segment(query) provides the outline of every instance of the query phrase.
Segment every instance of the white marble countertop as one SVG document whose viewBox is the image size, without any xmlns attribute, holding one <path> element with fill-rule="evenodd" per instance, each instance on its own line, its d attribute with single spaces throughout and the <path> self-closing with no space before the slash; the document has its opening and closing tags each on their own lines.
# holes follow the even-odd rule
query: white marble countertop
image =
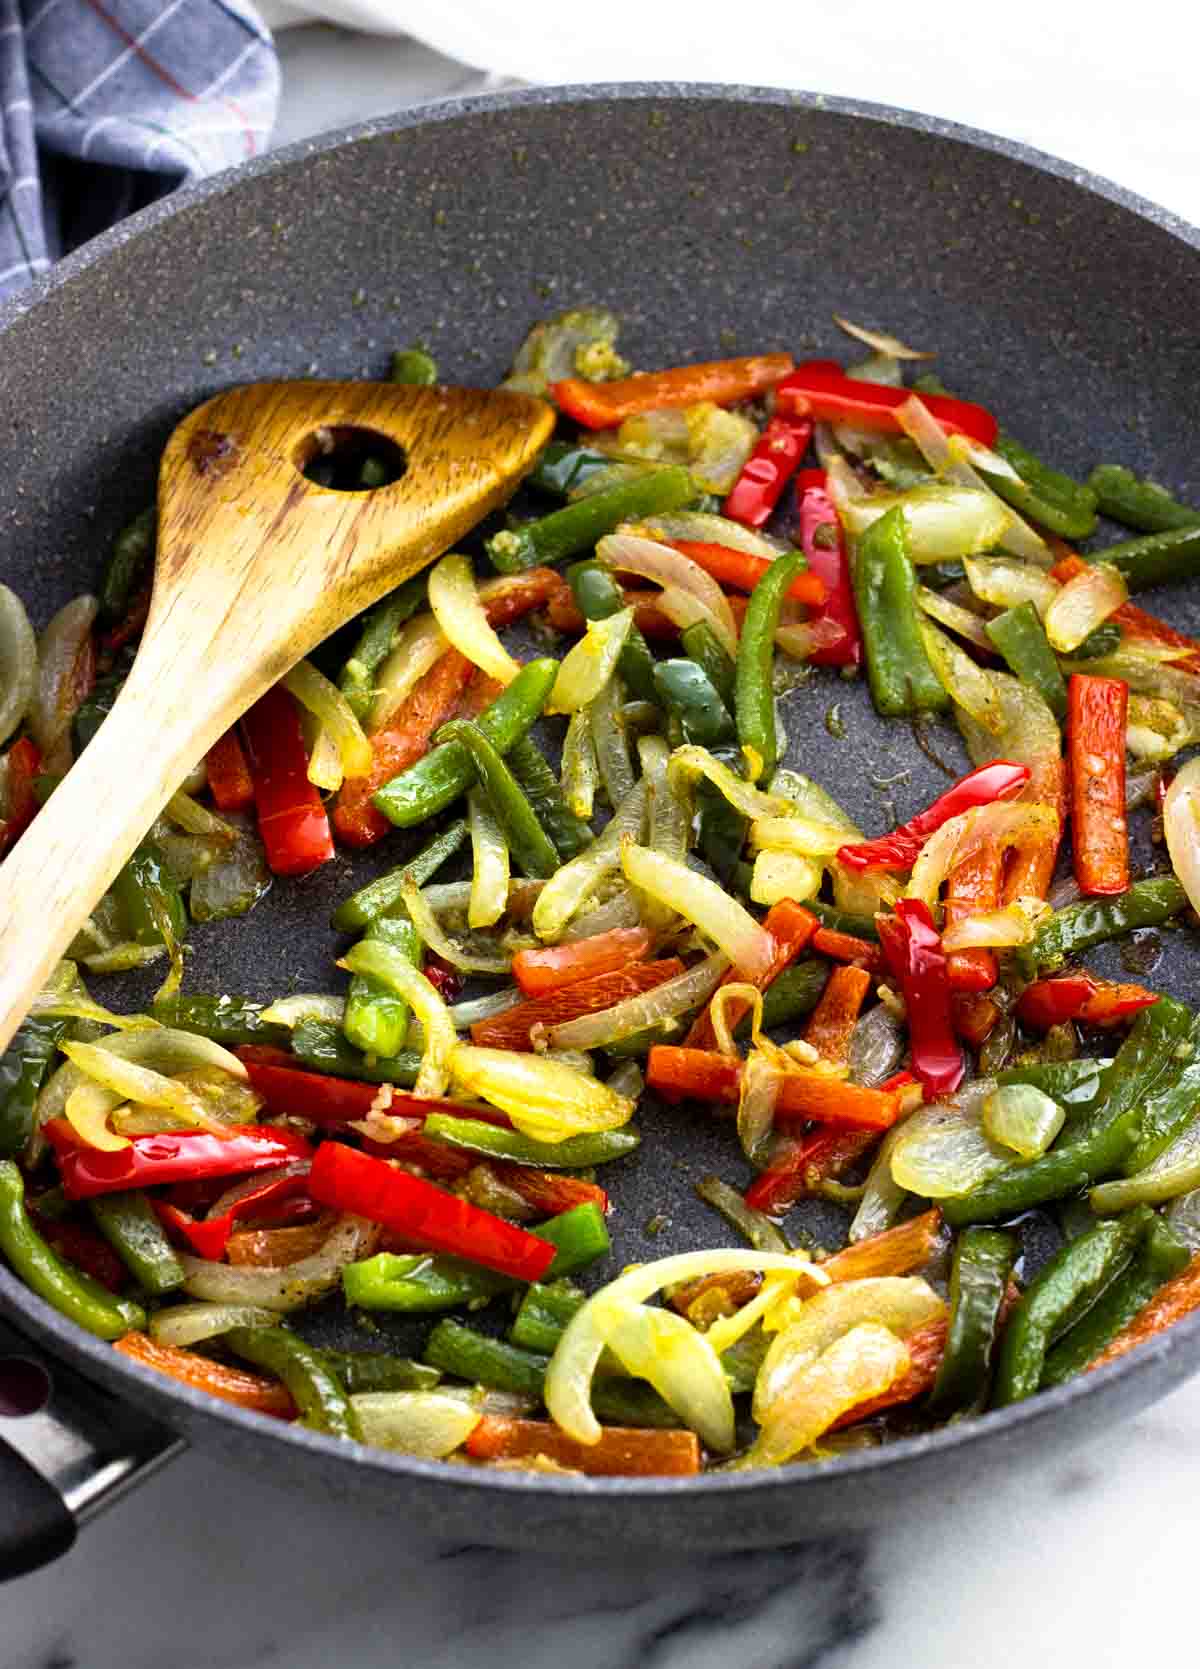
<svg viewBox="0 0 1200 1669">
<path fill-rule="evenodd" d="M 510 1664 L 539 1669 L 567 1661 L 576 1669 L 889 1669 L 917 1661 L 927 1669 L 1006 1669 L 1019 1662 L 1079 1669 L 1160 1659 L 1191 1662 L 1194 1498 L 1200 1481 L 1200 1381 L 1081 1451 L 993 1486 L 988 1495 L 924 1503 L 903 1527 L 817 1545 L 703 1561 L 590 1559 L 588 1548 L 560 1562 L 470 1549 L 406 1547 L 396 1525 L 346 1508 L 313 1508 L 265 1478 L 234 1472 L 196 1453 L 183 1457 L 92 1526 L 64 1562 L 5 1588 L 0 1599 L 0 1669 L 245 1669 L 278 1663 L 293 1669 L 487 1669 Z M 278 138 L 289 140 L 427 96 L 476 89 L 478 74 L 404 40 L 367 40 L 311 27 L 283 37 L 285 96 Z M 1186 214 L 1193 206 L 1166 184 L 1200 172 L 1180 169 L 1177 149 L 1159 194 L 1143 172 L 1146 143 L 1125 181 Z M 930 100 L 894 88 L 891 101 L 930 108 Z M 1098 164 L 1120 179 L 1108 141 Z"/>
</svg>

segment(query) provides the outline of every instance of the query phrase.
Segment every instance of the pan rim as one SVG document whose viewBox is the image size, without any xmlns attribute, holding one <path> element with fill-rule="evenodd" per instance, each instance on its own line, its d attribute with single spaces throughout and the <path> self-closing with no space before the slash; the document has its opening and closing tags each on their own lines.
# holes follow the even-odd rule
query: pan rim
<svg viewBox="0 0 1200 1669">
<path fill-rule="evenodd" d="M 228 1405 L 135 1363 L 69 1322 L 0 1265 L 0 1308 L 73 1364 L 85 1363 L 88 1376 L 110 1392 L 132 1391 L 138 1405 L 169 1425 L 182 1406 L 199 1426 L 237 1429 L 258 1442 L 267 1437 L 282 1456 L 299 1451 L 394 1477 L 458 1485 L 474 1491 L 556 1499 L 728 1498 L 765 1490 L 817 1490 L 905 1468 L 926 1458 L 958 1452 L 964 1445 L 1016 1441 L 1082 1398 L 1113 1399 L 1117 1387 L 1149 1382 L 1141 1400 L 1165 1394 L 1190 1373 L 1200 1335 L 1200 1312 L 1117 1361 L 1010 1407 L 812 1467 L 733 1473 L 711 1472 L 687 1479 L 583 1478 L 459 1467 L 356 1445 Z M 718 103 L 806 110 L 928 134 L 1021 163 L 1122 208 L 1193 249 L 1200 250 L 1200 231 L 1179 216 L 1102 176 L 1025 144 L 922 112 L 827 94 L 733 84 L 673 82 L 625 82 L 551 86 L 442 100 L 301 140 L 179 189 L 92 240 L 0 307 L 0 337 L 51 296 L 85 279 L 125 246 L 197 206 L 250 183 L 344 148 L 420 128 L 506 111 L 620 102 Z"/>
</svg>

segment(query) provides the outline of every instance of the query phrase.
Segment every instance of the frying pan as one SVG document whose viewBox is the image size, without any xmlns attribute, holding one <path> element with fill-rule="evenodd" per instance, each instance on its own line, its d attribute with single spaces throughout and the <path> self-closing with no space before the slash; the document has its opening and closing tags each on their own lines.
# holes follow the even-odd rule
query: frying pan
<svg viewBox="0 0 1200 1669">
<path fill-rule="evenodd" d="M 806 354 L 839 352 L 834 311 L 938 350 L 941 374 L 1061 466 L 1081 472 L 1103 457 L 1125 461 L 1186 495 L 1200 489 L 1196 442 L 1200 344 L 1188 317 L 1200 271 L 1199 234 L 1142 201 L 1024 148 L 918 115 L 813 95 L 730 88 L 631 85 L 527 92 L 449 103 L 301 145 L 179 193 L 94 242 L 0 315 L 5 420 L 0 426 L 0 576 L 26 599 L 37 622 L 94 580 L 112 534 L 152 497 L 157 454 L 172 425 L 191 407 L 234 380 L 382 374 L 390 347 L 424 341 L 449 382 L 494 383 L 533 320 L 577 301 L 604 300 L 628 321 L 621 347 L 647 367 L 777 347 Z M 680 1480 L 578 1480 L 432 1464 L 353 1446 L 229 1407 L 141 1369 L 70 1325 L 0 1268 L 0 1354 L 39 1361 L 54 1385 L 48 1406 L 28 1419 L 0 1416 L 0 1572 L 14 1573 L 62 1550 L 89 1512 L 185 1441 L 323 1496 L 379 1507 L 416 1534 L 553 1550 L 619 1538 L 626 1545 L 697 1551 L 770 1544 L 878 1521 L 915 1498 L 983 1486 L 994 1471 L 1033 1463 L 1166 1393 L 1200 1363 L 1200 1316 L 1107 1369 L 1000 1412 L 818 1466 Z M 787 697 L 788 761 L 814 774 L 872 831 L 924 804 L 946 780 L 901 725 L 878 722 L 862 689 L 819 671 Z M 249 920 L 194 931 L 190 987 L 261 993 L 326 986 L 335 943 L 326 925 L 333 903 L 408 850 L 399 834 L 353 866 L 342 857 L 302 883 L 283 883 Z M 637 1162 L 612 1166 L 617 1266 L 728 1238 L 691 1191 L 709 1171 L 740 1180 L 731 1131 L 697 1114 L 648 1105 Z M 1169 934 L 1155 984 L 1200 1001 L 1188 935 Z M 301 1319 L 324 1342 L 361 1342 L 362 1332 L 331 1304 Z M 1155 605 L 1186 629 L 1200 626 L 1198 602 L 1174 592 Z M 963 759 L 949 726 L 934 742 L 953 767 Z M 1037 1217 L 1023 1225 L 1031 1258 L 1049 1227 Z"/>
</svg>

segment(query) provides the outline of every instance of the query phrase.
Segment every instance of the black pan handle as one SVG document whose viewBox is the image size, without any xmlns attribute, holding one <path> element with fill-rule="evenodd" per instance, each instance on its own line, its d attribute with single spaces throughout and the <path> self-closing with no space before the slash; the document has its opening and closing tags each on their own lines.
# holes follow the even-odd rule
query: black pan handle
<svg viewBox="0 0 1200 1669">
<path fill-rule="evenodd" d="M 59 1557 L 74 1543 L 79 1526 L 184 1447 L 180 1437 L 58 1363 L 0 1316 L 0 1582 L 19 1576 Z"/>
</svg>

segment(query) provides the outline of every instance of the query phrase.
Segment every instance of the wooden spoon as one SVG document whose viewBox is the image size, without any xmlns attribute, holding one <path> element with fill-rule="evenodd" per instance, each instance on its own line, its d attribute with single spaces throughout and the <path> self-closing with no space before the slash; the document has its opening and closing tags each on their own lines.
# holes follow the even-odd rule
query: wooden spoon
<svg viewBox="0 0 1200 1669">
<path fill-rule="evenodd" d="M 119 698 L 94 739 L 0 867 L 0 1049 L 8 1043 L 45 979 L 172 794 L 220 735 L 316 643 L 446 550 L 486 512 L 504 502 L 552 432 L 553 412 L 537 398 L 502 391 L 303 381 L 249 385 L 223 393 L 191 413 L 172 433 L 161 462 L 158 498 L 158 543 L 151 610 L 137 657 Z M 402 447 L 408 464 L 399 481 L 370 491 L 345 493 L 309 482 L 301 470 L 338 430 L 362 430 Z"/>
</svg>

